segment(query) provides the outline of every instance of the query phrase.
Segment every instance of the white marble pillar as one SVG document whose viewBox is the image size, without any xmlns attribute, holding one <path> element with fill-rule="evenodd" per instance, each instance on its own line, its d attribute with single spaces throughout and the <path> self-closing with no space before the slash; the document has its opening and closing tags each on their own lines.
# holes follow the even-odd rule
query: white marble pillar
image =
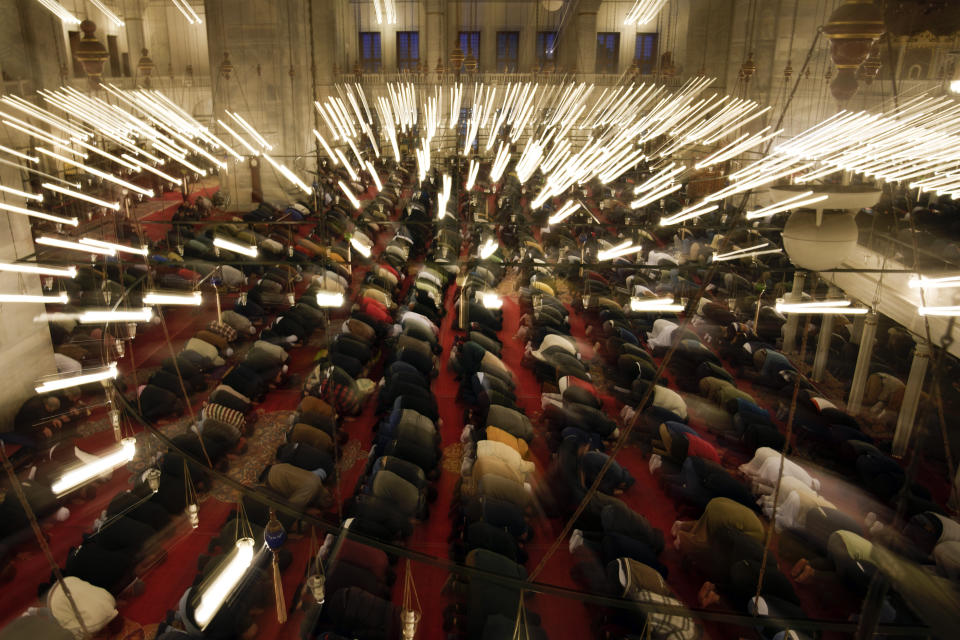
<svg viewBox="0 0 960 640">
<path fill-rule="evenodd" d="M 873 312 L 862 316 L 863 322 L 860 334 L 859 348 L 846 409 L 852 415 L 856 415 L 860 412 L 866 381 L 868 377 L 877 330 L 877 315 Z"/>
<path fill-rule="evenodd" d="M 786 322 L 783 327 L 783 340 L 782 351 L 785 353 L 794 353 L 796 350 L 796 336 L 801 316 L 800 314 L 788 314 Z M 805 278 L 805 272 L 798 270 L 794 275 L 793 289 L 786 297 L 789 302 L 798 302 L 802 299 L 802 295 Z"/>
<path fill-rule="evenodd" d="M 894 456 L 901 457 L 906 453 L 915 427 L 917 411 L 929 362 L 930 351 L 928 343 L 924 340 L 918 340 L 914 351 L 914 355 L 906 385 L 901 408 L 897 422 L 892 445 L 892 452 Z"/>
<path fill-rule="evenodd" d="M 146 45 L 144 29 L 144 8 L 139 0 L 131 0 L 124 5 L 124 17 L 127 48 L 132 75 L 137 75 L 137 64 Z"/>
<path fill-rule="evenodd" d="M 829 351 L 832 339 L 835 315 L 827 314 L 822 318 L 811 376 L 814 381 L 822 381 L 829 356 Z"/>
<path fill-rule="evenodd" d="M 595 3 L 585 2 L 580 5 L 575 25 L 576 29 L 576 58 L 574 62 L 577 72 L 581 74 L 593 74 L 596 70 L 597 32 L 597 7 Z"/>
<path fill-rule="evenodd" d="M 433 73 L 440 59 L 446 60 L 444 45 L 445 39 L 445 32 L 443 23 L 445 2 L 441 0 L 425 0 L 424 4 L 425 10 L 425 28 L 420 39 L 421 53 L 421 61 L 425 70 Z"/>
</svg>

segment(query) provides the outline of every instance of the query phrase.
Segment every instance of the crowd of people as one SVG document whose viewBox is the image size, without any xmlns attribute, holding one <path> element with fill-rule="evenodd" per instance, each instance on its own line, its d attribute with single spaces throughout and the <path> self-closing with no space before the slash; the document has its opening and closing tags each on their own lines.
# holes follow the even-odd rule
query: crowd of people
<svg viewBox="0 0 960 640">
<path fill-rule="evenodd" d="M 927 566 L 936 586 L 954 594 L 960 569 L 960 525 L 891 452 L 877 425 L 890 429 L 903 397 L 902 369 L 882 357 L 905 349 L 904 336 L 892 326 L 867 383 L 864 415 L 849 415 L 804 375 L 805 361 L 781 350 L 786 319 L 771 303 L 786 287 L 790 267 L 783 255 L 713 264 L 711 255 L 757 242 L 756 231 L 716 233 L 722 211 L 692 229 L 653 231 L 646 210 L 628 211 L 619 201 L 641 173 L 608 185 L 576 187 L 583 208 L 562 224 L 547 223 L 559 200 L 531 211 L 528 185 L 509 172 L 491 196 L 475 192 L 443 202 L 441 169 L 419 181 L 411 163 L 387 170 L 383 188 L 355 211 L 326 188 L 318 212 L 301 202 L 281 211 L 265 204 L 233 222 L 195 224 L 180 218 L 146 263 L 75 280 L 83 295 L 123 294 L 146 273 L 169 289 L 189 290 L 206 275 L 233 292 L 233 305 L 186 339 L 178 352 L 141 377 L 124 374 L 128 404 L 150 424 L 196 413 L 184 432 L 163 439 L 163 450 L 129 490 L 117 493 L 61 568 L 88 630 L 101 630 L 117 618 L 117 602 L 143 589 L 139 576 L 164 558 L 164 540 L 230 463 L 245 451 L 258 404 L 288 379 L 290 354 L 323 330 L 322 344 L 280 448 L 199 560 L 196 577 L 162 624 L 157 638 L 255 638 L 260 630 L 253 614 L 272 599 L 270 563 L 286 570 L 294 554 L 267 549 L 268 530 L 303 533 L 309 523 L 348 527 L 347 539 L 330 532 L 311 561 L 325 574 L 323 598 L 307 597 L 300 637 L 396 638 L 411 620 L 393 596 L 397 557 L 363 540 L 402 547 L 431 513 L 441 472 L 443 434 L 459 433 L 463 454 L 451 509 L 450 559 L 472 571 L 452 573 L 443 589 L 454 601 L 443 611 L 444 630 L 457 637 L 488 640 L 512 634 L 521 608 L 530 637 L 547 637 L 537 599 L 516 585 L 530 577 L 532 537 L 569 521 L 567 546 L 576 582 L 591 593 L 625 601 L 614 607 L 591 607 L 596 628 L 610 637 L 697 638 L 704 625 L 682 607 L 724 607 L 754 618 L 746 625 L 767 639 L 802 636 L 781 622 L 816 617 L 823 607 L 856 615 L 874 578 L 886 576 L 875 547 Z M 31 397 L 16 416 L 18 432 L 37 469 L 20 483 L 35 514 L 55 520 L 70 516 L 51 488 L 53 473 L 84 453 L 64 430 L 97 409 L 101 388 Z M 125 347 L 116 327 L 52 323 L 61 372 L 78 371 Z M 47 608 L 0 631 L 2 638 L 21 638 L 44 627 L 50 638 L 81 627 L 58 581 L 40 586 Z M 213 616 L 198 616 L 202 592 L 235 553 L 238 531 L 248 531 L 256 549 L 248 571 Z M 363 416 L 372 447 L 357 485 L 342 487 L 339 464 L 350 426 Z M 25 513 L 10 490 L 0 505 L 7 558 L 30 536 Z M 879 612 L 882 623 L 917 624 L 910 584 L 894 581 Z M 463 424 L 444 424 L 432 381 L 444 370 L 456 376 Z M 857 328 L 840 317 L 833 325 L 829 368 L 842 380 Z M 522 375 L 539 385 L 536 411 L 518 395 L 521 374 L 502 357 L 508 340 L 523 346 Z M 686 306 L 682 313 L 633 309 L 631 302 L 667 297 Z M 678 564 L 701 584 L 693 600 L 670 579 Z M 257 260 L 213 246 L 217 237 L 260 248 Z M 626 240 L 646 248 L 608 262 L 598 256 Z M 328 166 L 325 185 L 344 179 L 359 194 L 370 186 Z M 641 450 L 646 468 L 632 467 L 619 453 L 626 448 Z M 502 304 L 519 304 L 520 326 L 506 326 Z M 456 337 L 445 354 L 441 328 L 450 313 Z M 681 515 L 669 528 L 653 526 L 666 507 Z M 799 336 L 815 337 L 824 325 L 805 320 Z"/>
</svg>

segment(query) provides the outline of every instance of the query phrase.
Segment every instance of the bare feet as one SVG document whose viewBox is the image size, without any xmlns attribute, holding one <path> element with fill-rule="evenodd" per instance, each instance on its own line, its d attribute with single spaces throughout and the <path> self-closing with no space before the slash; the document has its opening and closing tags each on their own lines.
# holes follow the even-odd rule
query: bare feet
<svg viewBox="0 0 960 640">
<path fill-rule="evenodd" d="M 793 567 L 791 570 L 791 574 L 794 580 L 799 583 L 804 584 L 808 582 L 813 578 L 815 571 L 806 558 L 801 558 Z"/>
<path fill-rule="evenodd" d="M 720 598 L 715 589 L 715 586 L 710 582 L 705 582 L 702 586 L 698 594 L 698 599 L 701 607 L 704 608 L 708 607 L 719 602 Z"/>
</svg>

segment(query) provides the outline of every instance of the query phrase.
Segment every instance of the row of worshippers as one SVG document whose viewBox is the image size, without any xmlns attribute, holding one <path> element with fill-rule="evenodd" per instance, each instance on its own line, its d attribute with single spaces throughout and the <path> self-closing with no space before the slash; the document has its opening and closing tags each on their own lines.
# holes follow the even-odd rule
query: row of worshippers
<svg viewBox="0 0 960 640">
<path fill-rule="evenodd" d="M 350 319 L 345 322 L 334 344 L 341 340 L 364 340 L 382 367 L 382 378 L 377 391 L 373 443 L 366 468 L 344 510 L 350 518 L 349 532 L 401 545 L 410 536 L 416 523 L 426 519 L 437 490 L 431 485 L 438 475 L 440 423 L 437 401 L 429 385 L 437 373 L 439 350 L 439 325 L 445 312 L 443 298 L 452 276 L 437 260 L 437 236 L 431 233 L 431 219 L 428 213 L 437 196 L 433 177 L 415 189 L 382 253 L 371 260 Z M 320 551 L 318 562 L 326 569 L 325 602 L 312 603 L 299 630 L 304 640 L 321 636 L 384 639 L 398 636 L 401 620 L 399 608 L 391 602 L 394 559 L 377 549 L 346 539 L 335 557 L 329 552 L 334 540 L 331 534 Z M 417 270 L 411 269 L 411 262 L 425 255 L 426 260 Z"/>
<path fill-rule="evenodd" d="M 496 250 L 478 260 L 471 258 L 455 311 L 464 336 L 457 336 L 448 364 L 460 382 L 459 400 L 467 405 L 467 422 L 460 437 L 465 449 L 451 513 L 453 520 L 451 556 L 457 562 L 479 571 L 493 573 L 520 581 L 527 579 L 527 546 L 532 539 L 534 522 L 540 512 L 533 490 L 536 468 L 529 445 L 535 434 L 531 422 L 518 402 L 516 373 L 502 360 L 503 315 L 495 293 L 504 275 L 508 252 L 499 245 Z M 444 590 L 457 599 L 444 610 L 444 628 L 460 637 L 483 640 L 511 635 L 518 618 L 518 599 L 525 598 L 524 607 L 530 607 L 534 602 L 515 587 L 490 581 L 480 575 L 451 575 Z M 496 234 L 483 197 L 467 204 L 467 218 L 476 222 L 469 234 L 473 241 L 470 253 L 477 252 Z M 525 614 L 529 637 L 545 638 L 539 614 L 528 609 Z M 519 190 L 515 179 L 506 181 L 499 200 L 515 198 Z"/>
<path fill-rule="evenodd" d="M 209 484 L 206 459 L 216 468 L 223 468 L 226 453 L 242 444 L 244 433 L 250 431 L 246 415 L 268 387 L 286 372 L 287 347 L 304 338 L 322 323 L 323 317 L 316 305 L 315 296 L 306 296 L 285 314 L 293 316 L 287 325 L 276 321 L 262 332 L 258 341 L 246 352 L 244 360 L 232 369 L 204 403 L 196 427 L 171 439 L 175 447 L 158 459 L 160 477 L 150 481 L 141 476 L 134 489 L 117 495 L 79 547 L 70 551 L 64 573 L 115 594 L 133 582 L 133 594 L 143 586 L 136 578 L 163 553 L 157 547 L 173 518 L 196 505 L 187 505 L 188 487 L 202 494 Z M 188 341 L 176 360 L 169 359 L 151 376 L 150 384 L 170 393 L 165 399 L 183 397 L 177 370 L 192 391 L 205 388 L 203 369 L 225 365 L 223 358 L 232 355 L 231 343 L 256 331 L 253 321 L 237 311 L 227 311 Z M 278 284 L 283 283 L 280 274 L 293 272 L 279 267 L 266 273 Z M 271 285 L 264 290 L 283 290 Z M 144 413 L 154 415 L 148 406 Z"/>
<path fill-rule="evenodd" d="M 296 304 L 281 312 L 276 319 L 262 330 L 258 339 L 203 403 L 196 427 L 171 439 L 174 447 L 158 459 L 159 476 L 155 489 L 146 475 L 138 479 L 135 489 L 116 495 L 82 544 L 70 552 L 64 573 L 114 594 L 134 582 L 129 593 L 138 593 L 143 583 L 135 578 L 163 557 L 160 545 L 172 521 L 186 510 L 197 514 L 197 505 L 186 502 L 192 491 L 202 494 L 210 484 L 205 460 L 221 471 L 225 468 L 227 452 L 242 448 L 244 435 L 249 434 L 252 426 L 248 418 L 254 404 L 287 373 L 288 349 L 304 340 L 316 329 L 324 324 L 324 317 L 317 304 L 315 291 L 308 289 Z M 233 351 L 233 342 L 256 331 L 255 323 L 237 311 L 227 311 L 188 340 L 174 367 L 169 360 L 151 378 L 150 382 L 182 397 L 182 391 L 174 386 L 167 368 L 180 371 L 192 389 L 203 389 L 203 371 L 206 366 L 223 366 Z M 255 627 L 247 625 L 242 617 L 235 623 L 232 616 L 218 616 L 212 630 L 204 630 L 203 637 L 219 637 L 217 629 L 226 625 L 232 632 L 255 634 Z M 292 274 L 290 270 L 278 268 L 266 272 L 264 279 L 280 283 L 281 273 Z M 206 564 L 195 585 L 219 565 L 216 558 Z M 233 532 L 236 524 L 228 521 L 222 531 Z M 201 364 L 196 373 L 188 367 Z"/>
<path fill-rule="evenodd" d="M 699 515 L 708 522 L 721 505 L 751 522 L 754 537 L 749 539 L 724 528 L 733 538 L 723 538 L 736 552 L 727 557 L 716 554 L 716 547 L 688 544 L 684 521 L 673 527 L 674 546 L 691 559 L 693 566 L 707 577 L 698 596 L 703 607 L 717 603 L 722 595 L 728 604 L 757 615 L 775 615 L 786 618 L 803 617 L 800 601 L 787 579 L 768 568 L 761 599 L 754 601 L 763 551 L 765 528 L 755 514 L 760 508 L 749 484 L 724 468 L 722 456 L 709 434 L 691 425 L 685 399 L 663 377 L 657 378 L 659 368 L 654 357 L 671 352 L 669 376 L 682 391 L 702 394 L 727 416 L 712 419 L 719 424 L 734 424 L 732 432 L 742 446 L 756 448 L 758 442 L 782 447 L 783 439 L 771 417 L 751 396 L 737 387 L 734 377 L 696 331 L 682 328 L 676 322 L 650 314 L 630 313 L 628 294 L 590 284 L 587 289 L 602 292 L 592 310 L 596 315 L 595 335 L 601 338 L 599 351 L 617 374 L 615 390 L 626 405 L 622 417 L 635 422 L 635 434 L 652 448 L 650 469 L 659 477 L 668 495 L 680 503 L 683 511 Z M 647 276 L 633 273 L 629 292 L 638 297 L 657 295 L 649 280 L 638 288 Z M 709 317 L 729 313 L 727 306 L 706 302 L 698 311 Z M 772 627 L 760 631 L 771 637 L 783 631 Z"/>
<path fill-rule="evenodd" d="M 191 337 L 175 361 L 169 357 L 150 377 L 150 382 L 139 389 L 141 405 L 148 419 L 158 415 L 157 406 L 165 410 L 183 406 L 179 374 L 183 375 L 186 388 L 191 391 L 204 389 L 206 385 L 202 370 L 224 362 L 220 356 L 232 354 L 230 343 L 238 339 L 239 333 L 225 322 L 214 320 Z M 128 579 L 143 553 L 144 541 L 155 534 L 123 517 L 111 525 L 112 531 L 125 531 L 127 535 L 118 535 L 102 549 L 97 536 L 92 536 L 80 547 L 72 552 L 69 561 L 75 567 L 89 567 L 97 584 L 103 584 L 115 591 Z M 38 457 L 30 473 L 28 497 L 34 512 L 41 517 L 52 515 L 64 520 L 70 512 L 64 507 L 58 508 L 64 499 L 53 497 L 50 487 L 63 468 L 72 464 L 91 462 L 96 457 L 62 440 Z M 194 433 L 185 434 L 180 445 L 191 448 L 197 459 L 209 454 L 212 462 L 223 462 L 225 452 L 235 448 L 247 426 L 243 413 L 249 406 L 224 406 L 216 392 L 203 409 L 201 426 L 210 426 L 204 435 L 205 447 L 199 447 L 199 437 Z M 52 410 L 68 412 L 54 420 L 55 430 L 65 426 L 69 420 L 90 415 L 90 409 L 79 406 L 81 391 L 84 398 L 103 392 L 99 385 L 86 385 L 79 388 L 70 388 L 28 401 L 19 415 L 25 425 L 37 424 L 38 415 Z M 171 513 L 182 513 L 183 505 L 177 506 L 177 497 L 184 494 L 181 467 L 170 463 L 168 457 L 166 466 L 174 469 L 172 482 L 165 474 L 157 496 L 146 490 L 136 499 L 161 503 L 172 497 Z M 11 491 L 4 501 L 12 516 L 4 519 L 4 550 L 8 551 L 29 533 L 22 510 Z M 52 333 L 61 340 L 84 327 L 74 321 L 58 319 L 50 324 Z M 101 520 L 113 518 L 123 509 L 117 505 L 128 504 L 123 495 L 114 498 Z M 95 485 L 90 483 L 68 497 L 80 494 L 91 498 L 96 492 Z M 88 335 L 107 335 L 116 328 L 94 326 Z M 161 530 L 167 522 L 155 517 L 146 525 Z M 102 564 L 97 560 L 111 555 L 114 562 Z M 232 400 L 230 386 L 219 393 Z M 237 314 L 228 310 L 224 315 L 227 321 Z M 100 287 L 101 294 L 111 289 Z M 280 356 L 269 354 L 270 361 Z M 13 572 L 13 565 L 8 565 L 8 573 Z"/>
<path fill-rule="evenodd" d="M 286 441 L 278 447 L 274 461 L 265 468 L 255 488 L 256 496 L 244 495 L 240 525 L 249 524 L 256 549 L 252 565 L 227 601 L 209 622 L 199 625 L 196 608 L 202 603 L 200 595 L 236 537 L 238 515 L 234 512 L 208 550 L 219 555 L 201 558 L 200 574 L 181 599 L 179 609 L 167 619 L 170 624 L 160 638 L 257 638 L 258 627 L 250 610 L 262 606 L 270 596 L 269 579 L 270 554 L 264 544 L 264 529 L 274 516 L 286 531 L 295 531 L 301 522 L 284 509 L 272 509 L 271 505 L 281 505 L 295 512 L 320 517 L 334 505 L 330 488 L 337 480 L 335 467 L 340 450 L 348 438 L 341 428 L 341 420 L 358 412 L 364 399 L 364 379 L 356 380 L 339 367 L 340 375 L 329 376 L 327 362 L 317 367 L 305 382 L 305 394 L 292 418 Z M 345 241 L 341 238 L 315 252 L 310 265 L 303 270 L 304 290 L 291 310 L 281 311 L 268 330 L 274 342 L 287 348 L 308 339 L 316 326 L 327 326 L 326 300 L 332 293 L 350 297 L 352 276 L 348 267 L 349 255 Z M 343 325 L 341 332 L 327 347 L 327 357 L 360 376 L 372 362 L 377 337 L 374 327 L 352 316 Z M 299 331 L 300 317 L 290 312 L 302 306 L 311 307 L 321 322 Z M 290 553 L 282 548 L 276 556 L 281 573 L 290 563 Z M 399 178 L 392 175 L 388 183 L 396 185 Z M 360 370 L 353 371 L 354 362 L 360 362 Z"/>
<path fill-rule="evenodd" d="M 730 413 L 729 419 L 717 421 L 733 425 L 730 435 L 749 451 L 776 453 L 763 443 L 782 448 L 783 440 L 769 413 L 760 408 L 756 400 L 734 384 L 734 377 L 694 332 L 679 332 L 676 323 L 658 318 L 648 337 L 650 346 L 663 351 L 674 348 L 670 371 L 681 387 L 697 391 Z M 864 525 L 838 513 L 831 503 L 818 495 L 819 482 L 797 470 L 800 479 L 787 484 L 775 513 L 778 526 L 787 527 L 808 542 L 811 534 L 806 528 L 808 510 L 816 509 L 815 541 L 819 546 L 813 550 L 793 551 L 794 581 L 807 581 L 813 572 L 803 554 L 815 558 L 830 555 L 830 567 L 843 567 L 841 578 L 861 596 L 875 568 L 863 561 Z M 700 509 L 722 499 L 739 509 L 757 510 L 746 484 L 719 466 L 716 450 L 695 430 L 676 419 L 661 423 L 652 441 L 666 462 L 661 465 L 668 492 Z M 853 456 L 861 483 L 882 499 L 889 499 L 903 485 L 903 475 L 896 463 L 882 455 L 851 417 L 838 410 L 801 378 L 800 404 L 795 420 L 800 434 L 830 445 L 832 451 Z M 703 300 L 692 325 L 714 338 L 722 353 L 739 367 L 738 374 L 784 395 L 791 393 L 798 376 L 792 364 L 770 344 L 763 342 L 741 318 L 733 315 L 726 304 Z M 774 517 L 772 494 L 779 458 L 767 465 L 751 485 L 768 517 Z M 801 615 L 796 596 L 787 588 L 780 595 L 780 616 Z M 655 410 L 677 412 L 660 399 L 659 384 L 648 396 Z M 702 605 L 717 601 L 716 582 L 700 591 Z M 749 580 L 745 580 L 739 599 L 754 593 Z M 820 519 L 840 523 L 823 533 Z M 759 562 L 756 543 L 746 555 Z M 774 576 L 768 583 L 789 585 L 789 581 Z M 911 496 L 911 502 L 923 506 L 922 497 Z M 895 608 L 887 608 L 889 622 Z"/>
<path fill-rule="evenodd" d="M 570 518 L 604 468 L 608 467 L 579 517 L 569 546 L 575 560 L 574 577 L 587 589 L 648 604 L 682 606 L 665 582 L 667 570 L 659 558 L 664 546 L 664 535 L 641 514 L 631 509 L 621 498 L 636 484 L 632 474 L 607 454 L 619 434 L 618 423 L 611 416 L 612 399 L 594 384 L 594 373 L 580 350 L 591 348 L 571 335 L 570 311 L 559 297 L 557 271 L 545 265 L 562 260 L 564 242 L 553 233 L 544 239 L 552 249 L 548 250 L 529 233 L 516 234 L 523 274 L 519 300 L 525 313 L 517 337 L 526 343 L 524 361 L 541 383 L 541 422 L 554 455 L 546 485 L 553 490 L 540 496 L 551 515 Z M 699 632 L 689 617 L 652 614 L 639 617 L 627 616 L 621 624 L 638 632 L 647 625 L 656 625 L 657 633 L 679 638 L 694 636 Z M 604 294 L 601 286 L 591 287 L 591 296 Z M 569 254 L 576 260 L 580 260 L 580 251 Z M 637 370 L 636 362 L 631 362 L 630 374 Z"/>
</svg>

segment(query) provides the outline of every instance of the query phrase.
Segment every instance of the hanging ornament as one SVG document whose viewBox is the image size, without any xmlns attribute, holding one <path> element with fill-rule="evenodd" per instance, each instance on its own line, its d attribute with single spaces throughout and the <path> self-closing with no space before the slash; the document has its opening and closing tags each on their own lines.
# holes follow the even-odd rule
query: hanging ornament
<svg viewBox="0 0 960 640">
<path fill-rule="evenodd" d="M 161 476 L 161 471 L 156 468 L 150 468 L 144 472 L 144 478 L 149 489 L 154 493 L 158 492 Z"/>
<path fill-rule="evenodd" d="M 230 60 L 229 52 L 225 51 L 223 55 L 223 59 L 220 65 L 219 70 L 220 75 L 223 76 L 225 80 L 230 80 L 231 75 L 234 70 L 234 66 Z"/>
<path fill-rule="evenodd" d="M 450 59 L 451 67 L 454 72 L 459 72 L 464 62 L 465 56 L 463 50 L 457 45 L 452 51 L 450 55 Z"/>
<path fill-rule="evenodd" d="M 831 58 L 838 71 L 837 75 L 831 84 L 831 92 L 836 100 L 842 104 L 847 102 L 858 90 L 857 70 L 869 55 L 874 41 L 881 37 L 885 31 L 882 8 L 871 1 L 865 0 L 850 0 L 837 8 L 830 16 L 822 31 L 831 40 Z"/>
<path fill-rule="evenodd" d="M 111 408 L 109 412 L 111 423 L 114 433 L 115 437 L 118 442 L 122 440 L 121 424 L 120 415 L 120 411 L 115 408 Z"/>
<path fill-rule="evenodd" d="M 96 25 L 93 21 L 85 20 L 79 25 L 83 34 L 75 51 L 74 55 L 88 77 L 94 83 L 99 80 L 102 74 L 104 64 L 109 58 L 109 54 L 101 42 L 95 37 Z"/>
<path fill-rule="evenodd" d="M 137 64 L 137 73 L 143 80 L 144 87 L 150 87 L 150 76 L 155 67 L 154 63 L 147 53 L 149 53 L 147 48 L 143 48 L 141 51 L 141 56 Z"/>
<path fill-rule="evenodd" d="M 317 540 L 315 528 L 311 526 L 310 548 L 310 560 L 307 565 L 307 574 L 306 583 L 315 602 L 322 605 L 325 600 L 325 576 L 318 542 Z"/>
<path fill-rule="evenodd" d="M 668 51 L 661 56 L 661 73 L 664 78 L 672 78 L 676 72 L 676 67 L 672 60 L 672 53 Z"/>
<path fill-rule="evenodd" d="M 197 493 L 192 481 L 188 465 L 185 459 L 183 465 L 184 473 L 185 499 L 186 505 L 185 514 L 192 528 L 196 530 L 199 526 L 199 515 L 198 498 Z"/>
<path fill-rule="evenodd" d="M 866 85 L 870 86 L 877 77 L 882 65 L 879 42 L 874 43 L 867 58 L 862 64 L 859 71 L 859 77 Z M 941 74 L 944 73 L 944 68 L 941 66 Z"/>
<path fill-rule="evenodd" d="M 414 582 L 412 574 L 410 559 L 406 559 L 406 570 L 401 615 L 402 630 L 401 631 L 403 640 L 414 640 L 422 614 L 422 610 Z"/>
<path fill-rule="evenodd" d="M 284 598 L 282 578 L 278 561 L 278 551 L 286 540 L 286 531 L 276 516 L 275 510 L 271 508 L 269 520 L 264 529 L 264 541 L 272 553 L 272 570 L 276 609 L 278 622 L 282 624 L 288 620 Z"/>
<path fill-rule="evenodd" d="M 748 55 L 747 59 L 742 63 L 740 70 L 740 77 L 745 83 L 749 83 L 751 79 L 757 70 L 757 66 L 754 60 L 754 53 L 751 51 Z"/>
</svg>

